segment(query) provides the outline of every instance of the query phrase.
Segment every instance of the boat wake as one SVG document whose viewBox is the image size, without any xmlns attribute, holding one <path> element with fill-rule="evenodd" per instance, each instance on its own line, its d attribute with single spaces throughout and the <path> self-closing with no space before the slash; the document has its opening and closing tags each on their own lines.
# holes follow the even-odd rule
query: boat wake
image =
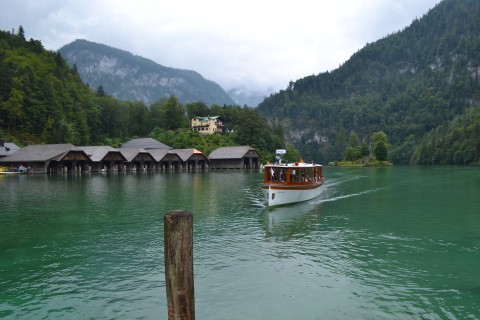
<svg viewBox="0 0 480 320">
<path fill-rule="evenodd" d="M 242 189 L 242 191 L 245 195 L 245 196 L 253 207 L 261 208 L 265 208 L 267 206 L 266 205 L 262 191 L 261 191 L 259 187 L 258 190 L 254 188 L 246 188 Z"/>
<path fill-rule="evenodd" d="M 349 182 L 363 178 L 367 177 L 365 176 L 353 176 L 351 177 L 339 179 L 329 180 L 327 178 L 325 185 L 325 187 L 333 187 Z"/>
<path fill-rule="evenodd" d="M 372 189 L 363 191 L 358 193 L 355 193 L 328 198 L 320 199 L 314 202 L 319 204 L 321 203 L 330 202 L 341 200 L 348 198 L 359 196 L 370 193 L 378 191 L 382 189 L 383 188 L 375 188 L 377 189 Z"/>
</svg>

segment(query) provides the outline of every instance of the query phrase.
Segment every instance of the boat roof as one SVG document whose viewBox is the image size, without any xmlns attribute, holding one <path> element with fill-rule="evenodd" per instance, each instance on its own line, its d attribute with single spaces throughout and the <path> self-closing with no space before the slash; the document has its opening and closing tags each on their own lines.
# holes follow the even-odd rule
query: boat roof
<svg viewBox="0 0 480 320">
<path fill-rule="evenodd" d="M 310 167 L 322 167 L 322 165 L 318 164 L 310 163 L 298 162 L 294 162 L 296 163 L 269 164 L 265 165 L 265 167 L 269 167 L 288 168 L 296 168 L 301 167 L 305 168 Z"/>
</svg>

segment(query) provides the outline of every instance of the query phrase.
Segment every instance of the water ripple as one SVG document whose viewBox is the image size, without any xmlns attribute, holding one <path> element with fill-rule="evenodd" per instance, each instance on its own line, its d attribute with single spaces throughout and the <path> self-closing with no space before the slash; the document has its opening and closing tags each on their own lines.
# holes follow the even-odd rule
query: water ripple
<svg viewBox="0 0 480 320">
<path fill-rule="evenodd" d="M 0 200 L 4 202 L 0 215 L 0 318 L 153 319 L 164 318 L 166 314 L 163 250 L 163 215 L 170 210 L 184 208 L 194 213 L 194 268 L 197 318 L 203 319 L 476 319 L 480 313 L 480 279 L 478 275 L 480 257 L 479 218 L 470 209 L 480 207 L 477 198 L 458 199 L 475 193 L 450 189 L 437 197 L 434 188 L 441 179 L 423 175 L 415 180 L 401 168 L 382 170 L 337 170 L 329 168 L 329 179 L 320 198 L 299 204 L 277 208 L 265 208 L 259 184 L 262 176 L 256 173 L 156 174 L 30 177 L 0 184 Z M 464 171 L 468 190 L 479 190 L 475 178 L 477 171 Z M 419 197 L 427 192 L 430 197 Z"/>
</svg>

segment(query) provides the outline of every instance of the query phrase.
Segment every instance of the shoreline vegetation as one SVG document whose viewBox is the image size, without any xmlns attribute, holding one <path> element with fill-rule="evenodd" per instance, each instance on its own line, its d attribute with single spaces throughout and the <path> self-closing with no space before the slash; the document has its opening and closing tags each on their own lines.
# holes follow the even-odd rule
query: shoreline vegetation
<svg viewBox="0 0 480 320">
<path fill-rule="evenodd" d="M 345 161 L 347 160 L 330 162 L 329 161 L 328 166 L 347 167 L 391 167 L 393 166 L 393 162 L 389 161 L 381 161 L 374 159 L 369 159 L 363 158 L 365 159 L 360 159 L 352 161 Z"/>
</svg>

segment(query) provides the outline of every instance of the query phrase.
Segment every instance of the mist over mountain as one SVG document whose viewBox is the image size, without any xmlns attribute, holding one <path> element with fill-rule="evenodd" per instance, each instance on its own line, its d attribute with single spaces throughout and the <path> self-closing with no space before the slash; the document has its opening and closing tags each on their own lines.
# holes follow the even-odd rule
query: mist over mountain
<svg viewBox="0 0 480 320">
<path fill-rule="evenodd" d="M 70 65 L 75 67 L 83 81 L 95 89 L 101 86 L 107 94 L 121 100 L 142 101 L 147 104 L 174 95 L 183 103 L 189 103 L 201 101 L 208 105 L 216 104 L 221 105 L 235 104 L 231 97 L 215 82 L 205 79 L 196 71 L 179 69 L 163 66 L 153 61 L 116 48 L 84 40 L 76 40 L 59 49 L 60 54 L 65 58 Z"/>
<path fill-rule="evenodd" d="M 238 105 L 244 106 L 245 105 L 253 107 L 257 107 L 266 97 L 273 93 L 273 89 L 267 92 L 252 91 L 244 87 L 233 88 L 228 90 L 227 92 L 229 95 L 235 102 Z"/>
</svg>

